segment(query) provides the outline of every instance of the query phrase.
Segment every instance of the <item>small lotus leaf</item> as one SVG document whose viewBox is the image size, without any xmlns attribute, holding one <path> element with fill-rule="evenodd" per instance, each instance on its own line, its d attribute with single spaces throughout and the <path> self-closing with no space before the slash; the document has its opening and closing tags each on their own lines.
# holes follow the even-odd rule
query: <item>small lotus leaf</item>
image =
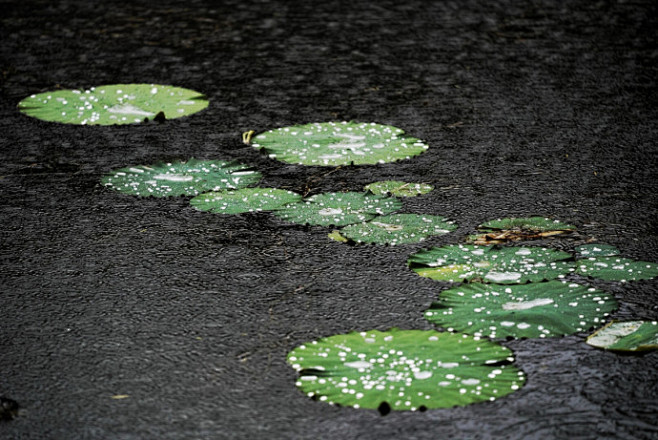
<svg viewBox="0 0 658 440">
<path fill-rule="evenodd" d="M 368 221 L 379 215 L 383 215 L 393 212 L 401 207 L 401 202 L 397 199 L 364 193 L 351 192 L 343 193 L 326 193 L 313 196 L 299 203 L 289 205 L 280 210 L 275 212 L 276 216 L 295 223 L 325 226 L 341 226 Z"/>
<path fill-rule="evenodd" d="M 447 221 L 444 217 L 428 215 L 406 214 L 395 214 L 377 218 L 371 221 L 359 224 L 354 224 L 341 229 L 341 235 L 359 243 L 372 243 L 393 245 L 398 244 L 419 242 L 430 236 L 442 235 L 450 232 L 458 227 L 453 222 Z"/>
<path fill-rule="evenodd" d="M 433 186 L 428 184 L 418 183 L 414 183 L 399 181 L 379 181 L 367 185 L 364 189 L 375 194 L 387 195 L 388 194 L 398 197 L 412 197 L 428 193 L 433 190 Z"/>
<path fill-rule="evenodd" d="M 586 276 L 609 281 L 629 281 L 651 279 L 658 276 L 658 264 L 644 261 L 636 261 L 631 259 L 614 256 L 608 257 L 591 257 L 586 259 L 578 260 L 577 265 L 576 273 Z"/>
<path fill-rule="evenodd" d="M 527 218 L 508 218 L 495 220 L 487 222 L 479 226 L 480 234 L 469 236 L 468 241 L 477 244 L 484 245 L 506 243 L 504 242 L 538 239 L 544 238 L 561 234 L 575 230 L 574 226 L 563 223 L 556 220 L 540 217 L 531 217 Z"/>
<path fill-rule="evenodd" d="M 206 97 L 195 91 L 178 87 L 150 84 L 119 84 L 96 87 L 86 90 L 59 90 L 37 94 L 24 99 L 18 105 L 19 110 L 26 115 L 43 120 L 69 124 L 90 125 L 104 125 L 133 124 L 160 117 L 170 119 L 186 116 L 202 110 L 209 105 Z"/>
<path fill-rule="evenodd" d="M 616 300 L 609 295 L 594 288 L 561 281 L 548 282 L 509 286 L 488 285 L 475 283 L 455 287 L 440 293 L 439 301 L 433 304 L 425 313 L 425 317 L 436 325 L 456 331 L 493 338 L 540 338 L 567 335 L 586 330 L 600 324 L 616 307 Z"/>
<path fill-rule="evenodd" d="M 191 159 L 185 162 L 162 163 L 149 166 L 141 165 L 119 169 L 111 172 L 102 179 L 101 183 L 108 187 L 129 195 L 163 197 L 185 195 L 197 195 L 203 192 L 217 190 L 242 188 L 260 181 L 261 174 L 249 169 L 246 165 L 230 162 L 211 160 L 201 160 Z"/>
<path fill-rule="evenodd" d="M 190 200 L 191 205 L 199 210 L 222 214 L 235 214 L 258 211 L 272 211 L 280 209 L 286 205 L 297 202 L 302 199 L 302 196 L 294 192 L 272 188 L 245 188 L 241 189 L 203 193 Z"/>
<path fill-rule="evenodd" d="M 288 163 L 307 165 L 334 166 L 351 164 L 358 165 L 384 163 L 410 158 L 424 152 L 428 147 L 425 143 L 415 138 L 404 136 L 404 131 L 399 128 L 373 123 L 339 122 L 330 122 L 326 123 L 314 123 L 303 125 L 279 128 L 262 133 L 252 138 L 252 144 L 255 148 L 262 149 L 272 158 Z"/>
<path fill-rule="evenodd" d="M 466 281 L 478 281 L 486 283 L 509 284 L 522 284 L 528 282 L 538 282 L 562 277 L 573 270 L 574 263 L 566 260 L 572 257 L 569 253 L 538 247 L 508 247 L 497 249 L 492 246 L 460 245 L 450 245 L 439 248 L 433 248 L 421 251 L 411 256 L 408 262 L 410 267 L 421 276 L 441 281 L 457 282 Z"/>
<path fill-rule="evenodd" d="M 465 335 L 432 331 L 391 329 L 385 332 L 374 330 L 332 336 L 299 346 L 289 353 L 287 360 L 300 375 L 297 385 L 308 396 L 325 402 L 359 408 L 380 409 L 385 406 L 393 410 L 416 410 L 462 406 L 477 402 L 491 401 L 511 393 L 520 388 L 525 380 L 524 373 L 511 365 L 513 358 L 510 350 L 498 344 Z"/>
<path fill-rule="evenodd" d="M 587 338 L 587 343 L 596 347 L 616 351 L 646 351 L 658 349 L 658 321 L 613 321 Z"/>
<path fill-rule="evenodd" d="M 583 258 L 596 257 L 600 257 L 615 256 L 619 255 L 619 250 L 615 247 L 611 245 L 603 244 L 588 244 L 579 246 L 575 249 L 577 256 Z"/>
</svg>

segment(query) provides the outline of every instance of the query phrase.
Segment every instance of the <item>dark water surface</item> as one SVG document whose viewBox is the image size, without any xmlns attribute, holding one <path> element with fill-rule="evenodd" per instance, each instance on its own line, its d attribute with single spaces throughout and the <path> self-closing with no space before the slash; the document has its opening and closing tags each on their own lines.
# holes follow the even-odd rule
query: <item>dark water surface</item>
<svg viewBox="0 0 658 440">
<path fill-rule="evenodd" d="M 294 387 L 296 373 L 284 362 L 287 352 L 303 342 L 357 329 L 431 329 L 421 315 L 445 285 L 416 276 L 405 265 L 408 255 L 424 247 L 459 242 L 481 222 L 505 216 L 546 215 L 576 225 L 581 234 L 619 247 L 623 256 L 658 262 L 657 34 L 656 1 L 495 1 L 312 2 L 224 1 L 92 2 L 80 1 L 0 1 L 0 216 L 0 394 L 20 402 L 22 413 L 16 420 L 0 423 L 1 439 L 368 439 L 505 438 L 646 439 L 658 437 L 658 354 L 623 356 L 594 349 L 584 343 L 585 333 L 562 338 L 508 342 L 529 381 L 520 391 L 491 403 L 420 413 L 392 413 L 338 408 L 309 400 Z M 444 215 L 460 224 L 457 231 L 422 244 L 391 247 L 349 246 L 328 240 L 328 228 L 291 225 L 265 213 L 222 217 L 194 210 L 185 198 L 163 200 L 131 198 L 100 187 L 99 178 L 114 168 L 188 157 L 234 159 L 256 166 L 265 176 L 263 184 L 313 194 L 328 191 L 360 190 L 366 183 L 388 179 L 428 182 L 436 191 L 404 202 L 404 212 Z M 431 148 L 422 156 L 396 164 L 332 169 L 287 165 L 270 160 L 240 142 L 242 131 L 329 120 L 371 121 L 394 125 L 428 142 Z M 48 90 L 130 82 L 173 84 L 207 93 L 211 106 L 193 117 L 137 126 L 81 127 L 42 122 L 19 114 L 14 107 L 24 96 Z M 658 280 L 627 283 L 599 283 L 621 302 L 616 318 L 658 319 Z M 562 239 L 547 244 L 570 251 L 575 243 Z"/>
</svg>

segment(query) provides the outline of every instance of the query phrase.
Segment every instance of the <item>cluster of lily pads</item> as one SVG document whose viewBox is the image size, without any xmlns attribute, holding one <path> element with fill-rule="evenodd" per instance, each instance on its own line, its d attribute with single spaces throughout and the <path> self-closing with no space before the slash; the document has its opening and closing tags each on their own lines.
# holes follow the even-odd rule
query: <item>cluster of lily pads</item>
<svg viewBox="0 0 658 440">
<path fill-rule="evenodd" d="M 407 265 L 420 276 L 456 285 L 441 292 L 438 300 L 425 312 L 426 319 L 445 331 L 402 330 L 395 328 L 385 332 L 371 330 L 331 336 L 298 346 L 288 354 L 287 361 L 300 374 L 296 385 L 311 398 L 333 404 L 375 409 L 384 414 L 392 410 L 420 410 L 458 406 L 493 400 L 518 390 L 525 382 L 525 374 L 515 366 L 512 352 L 493 339 L 508 338 L 544 338 L 578 333 L 602 325 L 618 305 L 614 298 L 603 291 L 566 278 L 571 274 L 605 280 L 630 281 L 658 277 L 658 265 L 621 258 L 614 247 L 596 244 L 577 247 L 576 255 L 536 246 L 501 246 L 511 241 L 526 241 L 575 232 L 574 226 L 539 217 L 493 220 L 478 227 L 478 234 L 467 237 L 467 243 L 422 250 L 411 255 Z M 398 213 L 402 206 L 399 197 L 417 196 L 432 191 L 431 185 L 396 181 L 375 182 L 365 187 L 363 192 L 325 193 L 305 198 L 300 194 L 275 188 L 254 187 L 262 177 L 258 171 L 237 162 L 191 159 L 177 162 L 130 166 L 112 171 L 102 178 L 103 185 L 128 195 L 159 197 L 190 196 L 190 204 L 199 210 L 223 215 L 267 211 L 282 219 L 301 224 L 338 227 L 328 236 L 337 241 L 388 244 L 417 243 L 428 237 L 452 232 L 457 225 L 441 216 Z M 329 122 L 279 128 L 255 135 L 250 132 L 243 139 L 274 159 L 293 164 L 325 166 L 377 164 L 411 158 L 429 148 L 422 140 L 407 136 L 398 128 L 375 123 Z M 158 121 L 189 115 L 208 106 L 207 98 L 196 92 L 169 86 L 137 84 L 96 87 L 85 91 L 63 90 L 34 95 L 19 102 L 19 109 L 26 114 L 44 120 L 83 125 L 106 125 Z M 657 323 L 644 321 L 612 322 L 589 337 L 587 343 L 605 349 L 634 351 L 658 348 Z"/>
</svg>

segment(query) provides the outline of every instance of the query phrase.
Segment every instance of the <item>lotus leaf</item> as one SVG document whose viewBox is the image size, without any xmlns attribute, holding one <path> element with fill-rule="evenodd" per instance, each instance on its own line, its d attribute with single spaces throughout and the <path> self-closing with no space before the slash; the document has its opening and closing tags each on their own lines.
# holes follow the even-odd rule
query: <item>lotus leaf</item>
<svg viewBox="0 0 658 440">
<path fill-rule="evenodd" d="M 575 230 L 574 226 L 563 223 L 556 220 L 540 217 L 531 217 L 529 218 L 508 218 L 495 220 L 482 224 L 477 228 L 482 232 L 477 235 L 469 236 L 469 242 L 483 245 L 498 244 L 510 241 L 520 241 L 525 240 L 538 239 L 561 234 Z"/>
<path fill-rule="evenodd" d="M 325 226 L 341 226 L 368 221 L 379 215 L 384 215 L 392 212 L 402 207 L 398 199 L 363 193 L 351 192 L 344 193 L 326 193 L 313 196 L 301 202 L 287 206 L 275 213 L 278 217 L 295 223 Z"/>
<path fill-rule="evenodd" d="M 374 330 L 332 336 L 299 346 L 289 353 L 287 360 L 299 374 L 297 385 L 308 396 L 329 403 L 368 409 L 417 410 L 462 406 L 477 402 L 491 401 L 511 393 L 520 388 L 525 380 L 524 373 L 510 364 L 514 360 L 510 350 L 498 344 L 465 335 L 432 331 L 391 329 L 385 332 Z"/>
<path fill-rule="evenodd" d="M 317 123 L 273 129 L 253 137 L 251 145 L 268 153 L 270 157 L 288 163 L 307 165 L 334 166 L 351 164 L 358 165 L 384 163 L 410 158 L 424 152 L 428 147 L 425 143 L 415 138 L 404 136 L 404 131 L 399 128 L 373 123 L 339 122 L 329 122 L 327 123 Z"/>
<path fill-rule="evenodd" d="M 191 159 L 185 162 L 161 163 L 149 166 L 141 165 L 119 169 L 111 172 L 102 179 L 101 183 L 108 187 L 129 195 L 163 197 L 185 195 L 196 195 L 208 191 L 246 187 L 259 181 L 261 177 L 260 173 L 249 169 L 246 165 L 230 162 L 211 160 L 201 160 Z"/>
<path fill-rule="evenodd" d="M 367 185 L 364 189 L 375 194 L 387 195 L 388 194 L 398 197 L 412 197 L 428 193 L 434 189 L 432 185 L 420 183 L 414 183 L 399 181 L 379 181 Z"/>
<path fill-rule="evenodd" d="M 244 189 L 210 192 L 204 193 L 191 199 L 190 204 L 199 210 L 222 214 L 234 214 L 258 211 L 273 211 L 281 208 L 288 204 L 294 203 L 302 199 L 302 196 L 294 192 L 272 188 L 244 188 Z"/>
<path fill-rule="evenodd" d="M 69 124 L 90 125 L 110 125 L 139 123 L 147 120 L 160 118 L 173 119 L 189 115 L 202 110 L 208 106 L 207 98 L 196 91 L 172 86 L 149 84 L 118 84 L 97 87 L 86 90 L 59 90 L 36 94 L 22 100 L 18 105 L 19 110 L 26 115 L 43 120 Z"/>
<path fill-rule="evenodd" d="M 616 307 L 616 300 L 609 295 L 594 288 L 561 281 L 551 281 L 524 285 L 506 286 L 488 285 L 476 283 L 455 287 L 440 293 L 439 301 L 435 303 L 425 312 L 425 316 L 429 321 L 450 331 L 457 331 L 479 336 L 494 338 L 541 338 L 573 334 L 599 325 Z"/>
<path fill-rule="evenodd" d="M 658 276 L 658 264 L 644 261 L 636 261 L 631 259 L 614 256 L 608 257 L 591 257 L 586 259 L 578 260 L 576 272 L 582 275 L 609 281 L 629 281 L 651 279 Z"/>
<path fill-rule="evenodd" d="M 410 267 L 421 276 L 441 281 L 457 282 L 466 281 L 478 281 L 486 283 L 509 284 L 520 284 L 560 278 L 574 269 L 574 263 L 566 260 L 572 257 L 569 253 L 538 247 L 508 247 L 497 249 L 492 246 L 460 245 L 450 245 L 439 248 L 424 250 L 412 255 L 408 261 Z"/>
<path fill-rule="evenodd" d="M 450 232 L 458 227 L 453 222 L 447 221 L 444 217 L 428 215 L 406 214 L 394 214 L 381 217 L 365 223 L 351 225 L 344 228 L 340 232 L 342 236 L 359 243 L 395 244 L 414 243 L 422 241 L 429 236 L 442 235 Z"/>
<path fill-rule="evenodd" d="M 587 338 L 587 343 L 596 347 L 616 351 L 646 351 L 658 349 L 658 321 L 613 321 Z"/>
<path fill-rule="evenodd" d="M 577 256 L 582 258 L 615 256 L 619 255 L 619 250 L 615 247 L 611 245 L 603 244 L 588 244 L 579 246 L 575 249 Z"/>
</svg>

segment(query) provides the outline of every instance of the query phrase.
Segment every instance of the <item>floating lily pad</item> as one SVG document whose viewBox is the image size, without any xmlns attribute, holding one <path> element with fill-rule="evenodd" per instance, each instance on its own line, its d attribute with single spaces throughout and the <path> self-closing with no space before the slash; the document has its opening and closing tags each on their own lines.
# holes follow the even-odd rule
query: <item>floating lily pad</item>
<svg viewBox="0 0 658 440">
<path fill-rule="evenodd" d="M 448 221 L 443 217 L 430 215 L 404 214 L 394 214 L 377 218 L 371 221 L 359 224 L 354 224 L 341 229 L 340 235 L 359 243 L 395 244 L 414 243 L 422 241 L 428 237 L 438 235 L 442 235 L 450 232 L 457 228 L 454 222 Z"/>
<path fill-rule="evenodd" d="M 424 250 L 412 255 L 408 261 L 410 267 L 421 276 L 441 281 L 459 282 L 464 281 L 477 281 L 487 283 L 510 284 L 520 284 L 528 282 L 537 282 L 562 277 L 574 269 L 574 263 L 566 260 L 572 257 L 569 253 L 538 247 L 508 247 L 497 249 L 492 246 L 460 245 L 450 245 L 439 248 Z"/>
<path fill-rule="evenodd" d="M 201 160 L 191 159 L 186 162 L 162 163 L 148 166 L 144 165 L 123 168 L 113 171 L 100 180 L 103 185 L 124 193 L 132 195 L 162 197 L 185 195 L 197 195 L 204 192 L 227 189 L 238 189 L 258 182 L 261 178 L 261 174 L 244 165 L 238 163 L 213 160 Z"/>
<path fill-rule="evenodd" d="M 593 346 L 609 350 L 620 351 L 646 351 L 658 349 L 658 321 L 613 321 L 587 338 L 587 343 Z"/>
<path fill-rule="evenodd" d="M 582 275 L 609 281 L 629 281 L 651 279 L 658 276 L 658 264 L 644 261 L 637 261 L 627 258 L 615 256 L 609 257 L 591 257 L 586 259 L 578 260 L 576 272 Z"/>
<path fill-rule="evenodd" d="M 521 241 L 544 238 L 562 234 L 575 230 L 574 226 L 563 223 L 556 220 L 540 217 L 531 217 L 527 218 L 507 218 L 490 221 L 479 226 L 480 234 L 469 236 L 469 242 L 482 245 L 498 244 L 513 241 Z"/>
<path fill-rule="evenodd" d="M 43 120 L 69 124 L 90 125 L 109 125 L 138 123 L 156 118 L 173 119 L 189 115 L 205 109 L 208 105 L 208 101 L 204 95 L 192 90 L 172 86 L 148 84 L 118 84 L 97 87 L 86 90 L 59 90 L 37 94 L 24 99 L 18 105 L 19 110 L 26 115 Z"/>
<path fill-rule="evenodd" d="M 272 188 L 244 188 L 244 189 L 210 192 L 204 193 L 191 199 L 190 204 L 199 210 L 223 214 L 234 214 L 258 211 L 272 211 L 280 209 L 286 205 L 297 202 L 302 199 L 301 195 L 290 191 Z"/>
<path fill-rule="evenodd" d="M 582 258 L 597 257 L 617 256 L 620 252 L 617 248 L 611 245 L 603 244 L 587 244 L 576 247 L 575 251 L 577 256 Z"/>
<path fill-rule="evenodd" d="M 339 122 L 329 122 L 287 127 L 271 130 L 253 137 L 251 145 L 268 153 L 270 157 L 284 162 L 305 165 L 335 166 L 352 164 L 357 165 L 385 163 L 409 158 L 425 151 L 428 147 L 425 143 L 415 138 L 404 136 L 404 131 L 399 128 L 373 123 Z"/>
<path fill-rule="evenodd" d="M 509 286 L 488 285 L 476 283 L 464 285 L 441 292 L 439 301 L 434 303 L 425 313 L 426 320 L 449 330 L 493 338 L 541 338 L 573 334 L 599 325 L 617 306 L 615 299 L 606 293 L 590 287 L 558 281 Z"/>
<path fill-rule="evenodd" d="M 363 193 L 351 192 L 343 193 L 326 193 L 313 196 L 299 203 L 289 205 L 275 213 L 278 217 L 295 223 L 325 226 L 341 226 L 368 221 L 379 215 L 389 214 L 401 207 L 401 203 L 398 199 Z"/>
<path fill-rule="evenodd" d="M 379 181 L 367 185 L 364 189 L 375 194 L 387 195 L 388 194 L 398 197 L 412 197 L 428 193 L 433 190 L 433 186 L 428 184 L 418 183 L 414 183 L 399 181 Z"/>
<path fill-rule="evenodd" d="M 525 380 L 524 373 L 510 364 L 514 360 L 510 350 L 498 344 L 465 335 L 432 331 L 390 329 L 387 333 L 374 330 L 332 336 L 297 347 L 289 353 L 287 360 L 300 375 L 297 385 L 308 396 L 325 402 L 358 408 L 397 410 L 416 410 L 462 406 L 477 402 L 491 401 L 511 393 L 520 388 Z"/>
<path fill-rule="evenodd" d="M 330 239 L 335 241 L 345 243 L 349 243 L 349 239 L 348 239 L 341 235 L 339 230 L 333 230 L 328 236 Z"/>
</svg>

